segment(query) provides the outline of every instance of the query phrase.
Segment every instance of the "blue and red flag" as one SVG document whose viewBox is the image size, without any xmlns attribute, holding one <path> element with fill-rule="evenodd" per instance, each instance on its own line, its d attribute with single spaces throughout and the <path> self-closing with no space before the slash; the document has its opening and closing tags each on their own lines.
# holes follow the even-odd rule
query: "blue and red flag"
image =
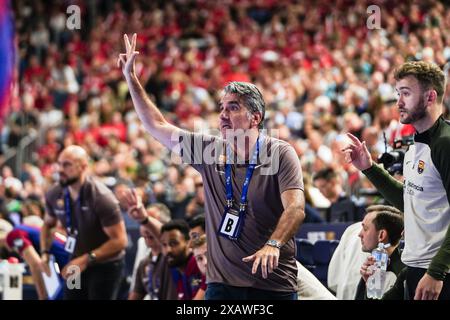
<svg viewBox="0 0 450 320">
<path fill-rule="evenodd" d="M 14 35 L 13 16 L 9 0 L 0 0 L 0 128 L 9 109 L 12 95 L 12 88 L 14 73 L 15 58 L 14 39 Z"/>
</svg>

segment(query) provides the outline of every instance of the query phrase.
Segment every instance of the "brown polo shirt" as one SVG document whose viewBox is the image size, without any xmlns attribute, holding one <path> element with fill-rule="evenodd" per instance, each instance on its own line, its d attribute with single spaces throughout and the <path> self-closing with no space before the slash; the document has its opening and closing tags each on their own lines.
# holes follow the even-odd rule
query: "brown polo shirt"
<svg viewBox="0 0 450 320">
<path fill-rule="evenodd" d="M 110 189 L 101 182 L 91 177 L 88 177 L 81 189 L 79 199 L 76 201 L 71 200 L 72 224 L 78 231 L 76 246 L 73 254 L 73 258 L 80 256 L 93 250 L 99 247 L 109 239 L 108 235 L 103 230 L 104 227 L 108 227 L 118 223 L 123 220 L 118 201 Z M 67 229 L 67 216 L 64 205 L 65 197 L 65 189 L 58 184 L 50 189 L 46 195 L 46 207 L 49 215 L 56 218 L 61 221 L 62 225 Z M 112 261 L 124 256 L 124 250 L 117 255 L 107 261 Z"/>
<path fill-rule="evenodd" d="M 280 250 L 279 267 L 264 280 L 259 267 L 257 274 L 252 274 L 252 263 L 243 263 L 242 258 L 253 254 L 262 248 L 273 232 L 284 210 L 281 198 L 283 192 L 290 189 L 298 189 L 303 190 L 302 172 L 299 159 L 292 147 L 286 142 L 266 136 L 261 147 L 261 154 L 267 150 L 271 150 L 258 162 L 249 185 L 247 213 L 241 235 L 237 241 L 233 241 L 218 235 L 219 228 L 226 203 L 225 172 L 224 165 L 220 165 L 220 155 L 216 153 L 217 148 L 213 148 L 212 144 L 221 145 L 221 138 L 197 134 L 184 133 L 180 145 L 183 149 L 183 161 L 189 163 L 200 172 L 203 178 L 205 193 L 206 230 L 208 242 L 208 253 L 207 283 L 217 282 L 240 287 L 251 287 L 264 290 L 283 292 L 295 292 L 297 285 L 297 268 L 295 258 L 295 242 L 292 237 Z M 247 165 L 243 164 L 234 164 L 231 175 L 235 209 L 239 202 L 246 173 Z M 219 160 L 218 164 L 201 158 L 211 154 Z"/>
</svg>

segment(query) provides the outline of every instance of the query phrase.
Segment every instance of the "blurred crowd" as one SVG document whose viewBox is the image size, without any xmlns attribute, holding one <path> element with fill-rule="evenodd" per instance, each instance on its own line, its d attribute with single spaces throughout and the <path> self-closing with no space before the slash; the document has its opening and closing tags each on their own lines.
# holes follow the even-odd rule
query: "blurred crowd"
<svg viewBox="0 0 450 320">
<path fill-rule="evenodd" d="M 349 132 L 366 141 L 374 160 L 386 150 L 384 139 L 390 144 L 413 133 L 412 127 L 399 124 L 392 74 L 395 67 L 408 60 L 433 61 L 444 69 L 450 58 L 450 33 L 442 31 L 450 29 L 450 9 L 438 1 L 354 1 L 234 0 L 212 1 L 203 0 L 147 1 L 69 1 L 13 0 L 18 51 L 18 95 L 1 136 L 1 154 L 17 148 L 22 138 L 37 132 L 38 141 L 31 162 L 23 163 L 19 173 L 2 164 L 0 183 L 0 218 L 17 223 L 29 216 L 42 217 L 44 210 L 43 194 L 57 179 L 55 164 L 59 150 L 74 143 L 86 149 L 91 157 L 91 171 L 117 192 L 122 186 L 135 186 L 147 205 L 163 202 L 170 210 L 172 218 L 189 218 L 203 212 L 204 198 L 201 177 L 193 168 L 175 161 L 165 148 L 145 132 L 135 112 L 120 70 L 116 64 L 119 52 L 123 52 L 122 35 L 137 32 L 137 71 L 147 92 L 168 119 L 178 126 L 195 131 L 213 131 L 218 128 L 218 108 L 216 102 L 221 89 L 228 81 L 250 81 L 260 88 L 266 100 L 265 126 L 273 135 L 289 142 L 295 149 L 302 164 L 308 206 L 324 211 L 343 196 L 360 205 L 375 200 L 360 191 L 372 187 L 357 170 L 345 163 L 341 151 L 346 142 L 345 133 Z M 81 29 L 66 29 L 67 7 L 73 3 L 81 8 Z M 368 18 L 367 7 L 373 3 L 380 7 L 381 29 L 369 29 L 366 24 Z M 444 115 L 449 114 L 450 91 L 447 87 Z M 322 183 L 315 183 L 328 173 L 332 174 Z M 330 215 L 322 215 L 321 219 L 330 221 Z"/>
</svg>

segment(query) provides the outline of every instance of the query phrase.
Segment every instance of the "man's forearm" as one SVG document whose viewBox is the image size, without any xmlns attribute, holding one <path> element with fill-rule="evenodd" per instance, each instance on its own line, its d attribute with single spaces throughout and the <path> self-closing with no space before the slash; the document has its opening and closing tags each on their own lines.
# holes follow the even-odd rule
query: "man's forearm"
<svg viewBox="0 0 450 320">
<path fill-rule="evenodd" d="M 161 233 L 161 229 L 163 224 L 158 220 L 148 215 L 144 207 L 141 207 L 140 210 L 143 210 L 147 216 L 147 221 L 143 226 L 149 230 L 156 238 L 159 242 L 159 240 Z"/>
<path fill-rule="evenodd" d="M 104 243 L 99 247 L 91 251 L 96 254 L 95 255 L 97 261 L 101 261 L 106 260 L 114 256 L 120 252 L 121 251 L 125 249 L 127 240 L 126 239 L 118 238 L 112 238 L 114 239 L 110 239 Z"/>
<path fill-rule="evenodd" d="M 305 216 L 304 211 L 304 206 L 297 204 L 290 204 L 285 210 L 282 214 L 278 223 L 275 230 L 271 236 L 270 239 L 276 240 L 280 242 L 284 245 L 288 241 L 295 235 L 300 225 L 303 221 Z"/>
<path fill-rule="evenodd" d="M 41 254 L 46 251 L 50 250 L 52 244 L 53 238 L 52 228 L 44 224 L 41 229 L 40 236 L 40 242 Z"/>
<path fill-rule="evenodd" d="M 404 208 L 403 195 L 403 184 L 396 180 L 388 174 L 389 173 L 378 165 L 374 164 L 368 169 L 362 171 L 377 189 L 386 200 L 398 209 L 403 212 Z"/>
</svg>

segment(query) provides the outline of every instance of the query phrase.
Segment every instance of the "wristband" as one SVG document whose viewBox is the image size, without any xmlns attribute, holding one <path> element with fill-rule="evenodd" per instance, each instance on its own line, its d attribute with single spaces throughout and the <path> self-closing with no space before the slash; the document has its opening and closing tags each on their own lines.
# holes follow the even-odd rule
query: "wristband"
<svg viewBox="0 0 450 320">
<path fill-rule="evenodd" d="M 140 223 L 141 225 L 145 225 L 149 223 L 149 218 L 147 215 Z"/>
</svg>

